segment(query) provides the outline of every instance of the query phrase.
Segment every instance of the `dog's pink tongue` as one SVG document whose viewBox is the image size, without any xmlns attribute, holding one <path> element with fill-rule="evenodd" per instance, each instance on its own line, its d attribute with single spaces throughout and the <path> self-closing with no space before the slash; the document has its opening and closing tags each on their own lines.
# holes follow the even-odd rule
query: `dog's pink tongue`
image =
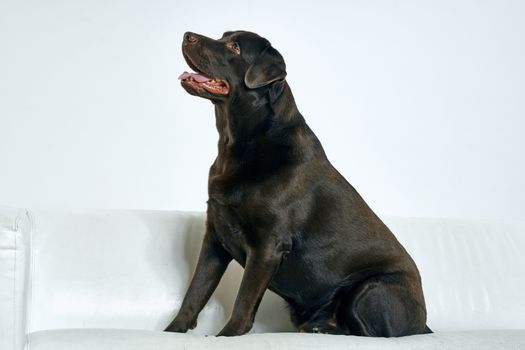
<svg viewBox="0 0 525 350">
<path fill-rule="evenodd" d="M 212 79 L 202 74 L 198 73 L 190 73 L 185 71 L 185 72 L 180 75 L 178 79 L 181 80 L 187 79 L 187 78 L 191 77 L 196 81 L 200 83 L 205 82 L 212 80 Z"/>
</svg>

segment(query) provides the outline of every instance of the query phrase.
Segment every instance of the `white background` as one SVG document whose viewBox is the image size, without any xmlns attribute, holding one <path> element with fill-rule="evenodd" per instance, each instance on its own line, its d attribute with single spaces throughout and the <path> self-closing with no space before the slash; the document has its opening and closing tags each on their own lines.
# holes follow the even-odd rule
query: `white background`
<svg viewBox="0 0 525 350">
<path fill-rule="evenodd" d="M 180 52 L 181 35 L 188 30 L 218 38 L 224 30 L 246 29 L 266 36 L 287 60 L 289 82 L 301 111 L 324 145 L 329 158 L 380 215 L 506 218 L 525 220 L 525 1 L 273 1 L 251 2 L 247 1 L 71 0 L 0 0 L 0 203 L 17 206 L 39 206 L 205 210 L 207 171 L 216 153 L 217 136 L 211 103 L 186 94 L 176 79 L 187 68 Z"/>
</svg>

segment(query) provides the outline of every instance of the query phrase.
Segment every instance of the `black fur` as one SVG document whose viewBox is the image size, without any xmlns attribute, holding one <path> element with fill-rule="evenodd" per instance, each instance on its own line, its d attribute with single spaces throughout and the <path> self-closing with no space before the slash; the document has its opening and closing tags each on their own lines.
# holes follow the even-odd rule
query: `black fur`
<svg viewBox="0 0 525 350">
<path fill-rule="evenodd" d="M 218 335 L 237 335 L 245 333 L 251 328 L 256 311 L 264 292 L 268 288 L 283 297 L 289 304 L 293 322 L 300 331 L 371 336 L 399 336 L 431 332 L 426 325 L 426 311 L 419 272 L 413 260 L 391 232 L 368 206 L 357 192 L 329 162 L 319 141 L 297 109 L 292 93 L 285 79 L 286 66 L 282 57 L 267 40 L 253 33 L 238 31 L 225 33 L 221 39 L 215 40 L 192 33 L 186 33 L 183 43 L 183 54 L 189 65 L 199 72 L 222 81 L 228 92 L 214 93 L 194 82 L 184 80 L 182 85 L 189 93 L 211 100 L 215 107 L 216 125 L 219 133 L 218 154 L 210 169 L 208 187 L 207 230 L 195 273 L 178 315 L 166 330 L 183 332 L 195 326 L 198 314 L 212 293 L 230 261 L 234 259 L 246 268 L 231 319 Z"/>
</svg>

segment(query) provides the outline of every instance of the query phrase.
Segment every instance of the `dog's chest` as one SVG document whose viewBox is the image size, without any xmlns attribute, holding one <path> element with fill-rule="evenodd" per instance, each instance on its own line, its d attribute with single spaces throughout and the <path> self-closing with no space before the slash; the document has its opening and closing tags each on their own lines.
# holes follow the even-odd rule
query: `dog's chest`
<svg viewBox="0 0 525 350">
<path fill-rule="evenodd" d="M 215 229 L 215 234 L 224 249 L 237 261 L 244 267 L 248 242 L 244 221 L 237 211 L 233 208 L 223 205 L 213 205 L 213 215 L 209 219 L 213 220 L 213 225 Z"/>
<path fill-rule="evenodd" d="M 267 178 L 262 178 L 257 181 L 246 177 L 223 164 L 216 162 L 212 168 L 209 179 L 209 211 L 208 220 L 212 220 L 216 235 L 223 246 L 235 260 L 244 266 L 247 251 L 249 247 L 255 247 L 259 246 L 271 230 L 276 221 L 275 215 L 269 209 L 270 205 L 282 192 L 277 191 L 278 186 L 275 182 L 280 182 L 274 174 L 268 174 Z"/>
<path fill-rule="evenodd" d="M 257 192 L 254 187 L 240 186 L 232 191 L 223 191 L 218 195 L 215 193 L 210 193 L 209 203 L 209 211 L 208 220 L 212 220 L 216 235 L 220 242 L 233 258 L 243 265 L 248 248 L 258 246 L 267 234 L 266 230 L 260 232 L 265 223 L 271 224 L 272 220 L 266 217 L 266 212 L 265 199 L 255 194 Z"/>
</svg>

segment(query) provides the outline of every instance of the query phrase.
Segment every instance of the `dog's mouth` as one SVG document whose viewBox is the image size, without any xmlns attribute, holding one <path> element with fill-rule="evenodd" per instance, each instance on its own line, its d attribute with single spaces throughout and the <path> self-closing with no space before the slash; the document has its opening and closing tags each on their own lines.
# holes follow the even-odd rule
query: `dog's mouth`
<svg viewBox="0 0 525 350">
<path fill-rule="evenodd" d="M 211 77 L 199 70 L 191 60 L 185 53 L 183 58 L 185 58 L 189 66 L 198 73 L 189 72 L 185 72 L 181 74 L 178 78 L 182 83 L 190 86 L 195 89 L 199 89 L 204 90 L 210 93 L 218 95 L 227 95 L 229 91 L 229 87 L 228 83 L 224 80 Z"/>
</svg>

